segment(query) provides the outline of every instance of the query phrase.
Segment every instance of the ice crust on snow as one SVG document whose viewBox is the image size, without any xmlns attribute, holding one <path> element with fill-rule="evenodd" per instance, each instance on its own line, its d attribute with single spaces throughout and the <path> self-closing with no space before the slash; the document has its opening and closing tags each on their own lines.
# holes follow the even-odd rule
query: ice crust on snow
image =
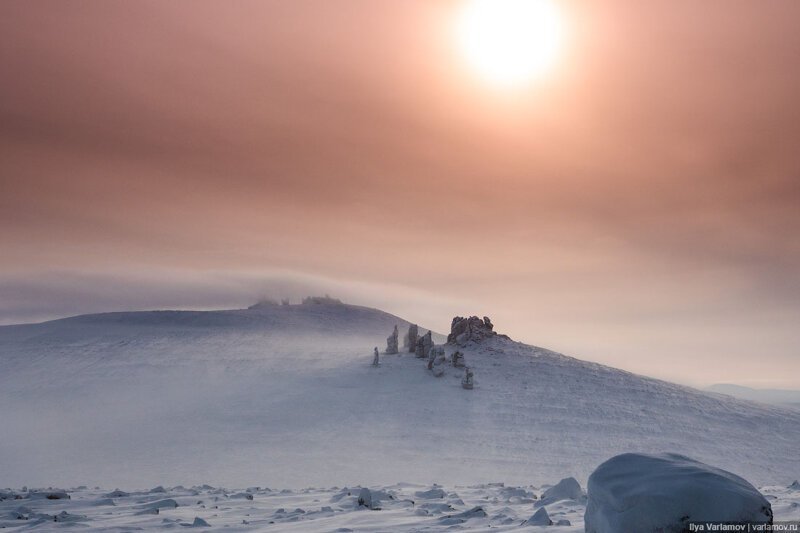
<svg viewBox="0 0 800 533">
<path fill-rule="evenodd" d="M 688 522 L 730 522 L 756 524 L 772 523 L 773 515 L 770 503 L 756 488 L 739 476 L 677 454 L 650 455 L 634 453 L 628 453 L 613 457 L 599 466 L 591 475 L 588 482 L 588 501 L 585 514 L 585 533 L 616 533 L 630 531 L 677 533 L 688 531 Z"/>
<path fill-rule="evenodd" d="M 429 490 L 429 486 L 405 483 L 349 489 L 327 488 L 286 489 L 280 490 L 256 489 L 250 490 L 194 487 L 190 489 L 167 488 L 165 493 L 150 494 L 146 491 L 124 491 L 128 495 L 114 498 L 114 506 L 99 505 L 107 498 L 108 490 L 90 489 L 68 490 L 72 499 L 0 500 L 0 528 L 55 529 L 63 521 L 65 526 L 79 526 L 83 529 L 105 531 L 144 530 L 191 527 L 197 517 L 215 530 L 326 533 L 346 530 L 361 532 L 390 531 L 399 533 L 453 531 L 531 531 L 574 533 L 584 532 L 585 501 L 562 500 L 534 510 L 530 502 L 517 497 L 537 491 L 532 485 L 518 486 L 491 483 L 463 486 L 442 485 L 443 499 L 419 500 L 414 493 Z M 768 486 L 761 489 L 772 505 L 776 521 L 800 520 L 800 493 L 783 485 Z M 370 490 L 373 504 L 380 498 L 380 510 L 368 510 L 356 502 L 362 488 Z M 164 498 L 175 500 L 179 505 L 141 512 L 140 506 Z M 553 525 L 537 525 L 545 513 Z M 252 494 L 253 500 L 232 497 L 243 492 Z M 4 488 L 7 493 L 19 494 L 23 492 Z"/>
</svg>

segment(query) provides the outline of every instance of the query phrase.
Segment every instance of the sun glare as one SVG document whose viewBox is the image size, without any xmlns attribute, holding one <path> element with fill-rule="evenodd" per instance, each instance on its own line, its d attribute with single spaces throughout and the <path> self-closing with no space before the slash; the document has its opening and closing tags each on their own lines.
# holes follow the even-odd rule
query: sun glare
<svg viewBox="0 0 800 533">
<path fill-rule="evenodd" d="M 562 23 L 560 11 L 551 0 L 467 0 L 459 17 L 457 25 L 457 37 L 461 48 L 471 66 L 491 82 L 505 86 L 514 86 L 526 83 L 544 74 L 556 61 L 562 43 Z"/>
</svg>

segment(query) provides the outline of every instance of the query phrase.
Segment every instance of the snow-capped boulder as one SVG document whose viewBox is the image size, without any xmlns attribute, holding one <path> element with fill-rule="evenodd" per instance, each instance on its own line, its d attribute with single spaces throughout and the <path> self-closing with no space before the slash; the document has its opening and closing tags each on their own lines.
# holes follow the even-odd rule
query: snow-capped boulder
<svg viewBox="0 0 800 533">
<path fill-rule="evenodd" d="M 527 524 L 530 525 L 548 526 L 553 525 L 553 523 L 544 507 L 540 508 L 528 519 Z"/>
<path fill-rule="evenodd" d="M 139 507 L 140 509 L 149 510 L 167 508 L 177 508 L 179 505 L 174 499 L 168 498 L 140 505 Z"/>
<path fill-rule="evenodd" d="M 581 486 L 575 478 L 570 477 L 561 480 L 554 486 L 549 488 L 543 493 L 541 498 L 535 505 L 540 506 L 548 505 L 555 502 L 563 500 L 581 500 L 583 496 Z"/>
<path fill-rule="evenodd" d="M 358 498 L 358 505 L 371 509 L 373 504 L 371 491 L 365 487 L 360 490 Z"/>
<path fill-rule="evenodd" d="M 372 501 L 375 506 L 379 505 L 382 501 L 390 501 L 395 499 L 394 495 L 388 491 L 379 489 L 377 490 L 371 490 L 371 495 Z"/>
<path fill-rule="evenodd" d="M 533 504 L 537 499 L 536 495 L 531 491 L 522 487 L 502 487 L 497 493 L 498 500 L 509 504 Z"/>
<path fill-rule="evenodd" d="M 425 491 L 417 491 L 414 495 L 416 498 L 428 500 L 429 499 L 442 499 L 445 497 L 445 493 L 443 489 L 439 488 L 432 488 Z"/>
<path fill-rule="evenodd" d="M 438 519 L 441 526 L 454 526 L 465 522 L 474 518 L 484 518 L 488 515 L 481 506 L 477 506 L 457 514 L 445 516 Z"/>
<path fill-rule="evenodd" d="M 70 499 L 69 495 L 66 491 L 62 490 L 55 490 L 52 489 L 48 490 L 33 490 L 28 493 L 28 498 L 33 499 L 42 499 L 53 500 Z"/>
<path fill-rule="evenodd" d="M 678 533 L 688 530 L 689 522 L 732 522 L 754 524 L 772 524 L 772 511 L 769 502 L 747 481 L 736 475 L 677 454 L 650 455 L 630 453 L 616 456 L 601 464 L 591 475 L 588 482 L 588 502 L 585 514 L 585 533 L 617 533 L 623 531 Z"/>
<path fill-rule="evenodd" d="M 86 516 L 81 515 L 71 514 L 66 511 L 62 511 L 53 517 L 53 522 L 78 522 L 86 520 Z"/>
</svg>

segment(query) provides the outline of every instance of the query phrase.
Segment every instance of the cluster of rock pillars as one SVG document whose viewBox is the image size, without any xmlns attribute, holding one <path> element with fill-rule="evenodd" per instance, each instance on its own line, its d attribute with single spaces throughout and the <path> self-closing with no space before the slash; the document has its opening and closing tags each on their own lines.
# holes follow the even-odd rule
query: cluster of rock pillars
<svg viewBox="0 0 800 533">
<path fill-rule="evenodd" d="M 470 390 L 474 388 L 474 374 L 472 369 L 466 365 L 464 354 L 458 348 L 448 356 L 445 350 L 445 345 L 435 345 L 430 331 L 420 336 L 417 324 L 411 324 L 403 337 L 403 350 L 415 354 L 418 359 L 427 359 L 427 369 L 434 377 L 441 377 L 444 373 L 445 366 L 449 364 L 456 368 L 464 368 L 464 376 L 462 380 L 462 388 Z M 470 342 L 479 342 L 483 339 L 498 335 L 493 330 L 494 326 L 488 316 L 481 319 L 476 316 L 467 317 L 453 317 L 451 325 L 451 331 L 447 339 L 447 345 L 458 347 L 464 347 Z M 396 324 L 392 333 L 387 339 L 387 345 L 384 355 L 399 354 L 399 332 Z M 376 346 L 374 350 L 373 366 L 380 366 L 380 352 Z"/>
</svg>

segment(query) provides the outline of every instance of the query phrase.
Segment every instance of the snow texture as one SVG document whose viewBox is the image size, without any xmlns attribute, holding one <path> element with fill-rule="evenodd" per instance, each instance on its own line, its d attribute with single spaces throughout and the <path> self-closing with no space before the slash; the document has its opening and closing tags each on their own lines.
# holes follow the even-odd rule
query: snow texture
<svg viewBox="0 0 800 533">
<path fill-rule="evenodd" d="M 324 533 L 349 531 L 362 533 L 391 532 L 398 533 L 460 531 L 522 531 L 575 533 L 584 532 L 585 502 L 564 500 L 537 509 L 534 514 L 529 501 L 519 496 L 541 494 L 541 488 L 534 486 L 508 486 L 501 483 L 434 487 L 404 483 L 390 485 L 346 488 L 320 488 L 288 489 L 257 487 L 233 489 L 203 485 L 186 488 L 179 486 L 167 488 L 165 493 L 157 494 L 129 489 L 108 504 L 108 489 L 79 487 L 67 489 L 71 499 L 30 499 L 24 490 L 3 489 L 14 496 L 0 501 L 0 528 L 49 531 L 64 527 L 103 531 L 119 531 L 169 529 L 180 530 L 184 527 L 209 527 L 213 530 L 238 532 L 251 531 Z M 764 486 L 762 490 L 773 506 L 776 521 L 800 521 L 800 494 L 784 486 Z M 357 499 L 362 488 L 368 488 L 374 502 L 380 494 L 380 511 L 358 506 Z M 179 505 L 142 513 L 140 507 L 165 498 L 175 500 Z M 414 494 L 433 489 L 442 490 L 443 498 L 420 501 Z M 545 513 L 553 525 L 536 525 Z M 235 497 L 242 493 L 252 494 L 253 500 Z"/>
<path fill-rule="evenodd" d="M 726 522 L 756 524 L 771 524 L 773 520 L 772 508 L 766 498 L 747 481 L 736 475 L 677 454 L 650 455 L 630 453 L 616 456 L 601 464 L 591 475 L 588 482 L 588 502 L 585 515 L 585 533 L 617 533 L 625 531 L 676 533 L 687 531 L 689 522 Z"/>
</svg>

